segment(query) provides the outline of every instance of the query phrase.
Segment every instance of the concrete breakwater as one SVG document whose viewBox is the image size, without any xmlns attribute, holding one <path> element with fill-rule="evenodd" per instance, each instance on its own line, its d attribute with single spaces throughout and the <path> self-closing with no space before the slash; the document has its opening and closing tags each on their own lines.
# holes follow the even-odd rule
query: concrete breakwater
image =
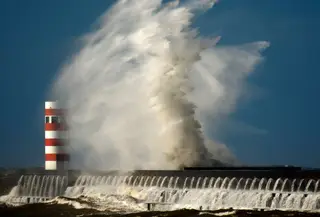
<svg viewBox="0 0 320 217">
<path fill-rule="evenodd" d="M 64 174 L 59 174 L 42 170 L 34 171 L 28 171 L 23 174 L 16 174 L 9 178 L 7 174 L 7 189 L 14 185 L 9 194 L 10 201 L 25 203 L 36 203 L 48 200 L 58 196 L 76 197 L 83 196 L 119 194 L 128 194 L 148 203 L 159 204 L 167 210 L 173 205 L 190 206 L 212 209 L 233 207 L 260 208 L 277 208 L 302 210 L 320 210 L 320 171 L 315 169 L 305 169 L 297 167 L 217 167 L 215 168 L 187 168 L 178 171 L 158 170 L 116 171 L 81 171 L 71 170 Z M 130 190 L 123 191 L 123 186 L 127 186 Z"/>
</svg>

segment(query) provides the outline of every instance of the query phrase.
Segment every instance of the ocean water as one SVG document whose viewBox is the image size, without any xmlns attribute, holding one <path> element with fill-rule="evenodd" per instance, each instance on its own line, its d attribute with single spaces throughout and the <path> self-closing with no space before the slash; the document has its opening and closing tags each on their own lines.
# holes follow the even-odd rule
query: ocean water
<svg viewBox="0 0 320 217">
<path fill-rule="evenodd" d="M 282 211 L 270 211 L 248 210 L 236 210 L 228 209 L 212 211 L 200 210 L 189 210 L 187 209 L 171 211 L 150 211 L 122 212 L 118 212 L 113 210 L 109 210 L 99 211 L 94 209 L 84 208 L 76 208 L 70 204 L 63 204 L 48 203 L 44 204 L 34 204 L 26 205 L 18 207 L 11 207 L 5 206 L 0 204 L 0 216 L 8 216 L 13 217 L 17 216 L 26 217 L 38 217 L 42 216 L 53 217 L 63 216 L 68 217 L 74 217 L 78 216 L 87 217 L 117 216 L 144 217 L 158 217 L 162 216 L 183 217 L 188 217 L 201 216 L 205 217 L 210 216 L 224 216 L 241 217 L 256 216 L 254 217 L 263 216 L 268 217 L 272 216 L 275 217 L 295 216 L 308 217 L 315 217 L 320 215 L 318 213 L 304 212 Z"/>
</svg>

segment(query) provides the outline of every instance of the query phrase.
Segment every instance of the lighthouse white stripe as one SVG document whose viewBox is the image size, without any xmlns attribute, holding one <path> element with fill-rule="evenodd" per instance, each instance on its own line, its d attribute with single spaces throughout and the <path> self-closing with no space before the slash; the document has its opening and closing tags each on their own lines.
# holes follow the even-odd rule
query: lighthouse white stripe
<svg viewBox="0 0 320 217">
<path fill-rule="evenodd" d="M 45 170 L 67 170 L 68 168 L 68 162 L 56 161 L 45 161 Z"/>
<path fill-rule="evenodd" d="M 67 139 L 67 132 L 65 131 L 45 131 L 45 139 Z"/>
<path fill-rule="evenodd" d="M 45 109 L 61 109 L 61 108 L 58 103 L 58 101 L 46 101 L 45 104 Z"/>
<path fill-rule="evenodd" d="M 66 147 L 62 146 L 45 146 L 45 154 L 63 154 L 67 153 L 66 151 Z"/>
<path fill-rule="evenodd" d="M 45 169 L 48 170 L 56 170 L 57 168 L 57 161 L 46 161 L 45 164 Z"/>
</svg>

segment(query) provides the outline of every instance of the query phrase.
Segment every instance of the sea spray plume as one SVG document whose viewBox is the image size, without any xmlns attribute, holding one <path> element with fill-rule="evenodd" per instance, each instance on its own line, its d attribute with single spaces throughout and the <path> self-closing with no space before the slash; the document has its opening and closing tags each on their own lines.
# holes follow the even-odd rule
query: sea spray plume
<svg viewBox="0 0 320 217">
<path fill-rule="evenodd" d="M 245 84 L 245 79 L 249 74 L 253 72 L 255 66 L 263 60 L 263 59 L 259 53 L 269 46 L 268 42 L 263 41 L 237 46 L 224 46 L 215 47 L 212 49 L 207 49 L 201 53 L 201 60 L 194 64 L 194 70 L 198 73 L 192 73 L 190 78 L 196 88 L 194 90 L 189 96 L 191 101 L 193 101 L 197 106 L 197 112 L 196 116 L 201 123 L 204 130 L 205 137 L 210 140 L 215 140 L 213 132 L 219 127 L 219 122 L 225 120 L 224 117 L 234 110 L 238 100 L 242 95 Z M 206 141 L 206 146 L 215 159 L 228 163 L 234 163 L 238 161 L 232 158 L 233 154 L 227 152 L 224 145 L 215 141 Z M 206 97 L 203 97 L 205 92 Z"/>
<path fill-rule="evenodd" d="M 62 101 L 68 110 L 67 120 L 70 127 L 70 141 L 73 149 L 72 158 L 77 160 L 73 163 L 77 166 L 79 160 L 85 160 L 88 167 L 99 169 L 149 169 L 153 168 L 162 169 L 178 168 L 183 166 L 206 165 L 210 164 L 210 154 L 206 148 L 200 122 L 195 117 L 201 118 L 207 116 L 202 112 L 211 112 L 206 105 L 214 106 L 224 94 L 219 90 L 215 91 L 201 87 L 207 84 L 206 76 L 212 80 L 216 79 L 216 69 L 220 70 L 218 74 L 227 73 L 225 65 L 230 62 L 223 62 L 226 58 L 217 58 L 210 62 L 206 58 L 211 53 L 215 54 L 215 48 L 203 46 L 211 43 L 204 43 L 195 30 L 190 28 L 193 13 L 212 5 L 213 1 L 201 1 L 205 4 L 199 4 L 199 1 L 189 1 L 184 4 L 170 4 L 163 7 L 160 0 L 124 1 L 119 2 L 101 18 L 99 28 L 85 37 L 83 47 L 80 51 L 61 72 L 54 86 L 53 94 Z M 228 87 L 222 82 L 216 87 L 228 93 Z M 260 53 L 250 53 L 251 57 L 260 57 Z M 228 49 L 220 48 L 225 54 L 228 58 Z M 235 98 L 227 98 L 233 101 L 228 103 L 234 103 Z M 209 102 L 203 104 L 203 97 Z M 252 67 L 259 61 L 251 62 Z"/>
</svg>

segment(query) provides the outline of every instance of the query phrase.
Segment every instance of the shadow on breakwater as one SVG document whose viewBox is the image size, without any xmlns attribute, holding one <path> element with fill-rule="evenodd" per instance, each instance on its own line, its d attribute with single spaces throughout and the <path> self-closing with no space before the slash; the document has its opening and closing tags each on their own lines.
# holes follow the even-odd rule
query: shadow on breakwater
<svg viewBox="0 0 320 217">
<path fill-rule="evenodd" d="M 22 175 L 27 174 L 35 174 L 39 173 L 44 170 L 42 167 L 35 167 L 33 168 L 9 168 L 11 169 L 4 168 L 0 168 L 0 195 L 6 195 L 10 192 L 13 187 L 17 185 L 18 181 Z"/>
</svg>

